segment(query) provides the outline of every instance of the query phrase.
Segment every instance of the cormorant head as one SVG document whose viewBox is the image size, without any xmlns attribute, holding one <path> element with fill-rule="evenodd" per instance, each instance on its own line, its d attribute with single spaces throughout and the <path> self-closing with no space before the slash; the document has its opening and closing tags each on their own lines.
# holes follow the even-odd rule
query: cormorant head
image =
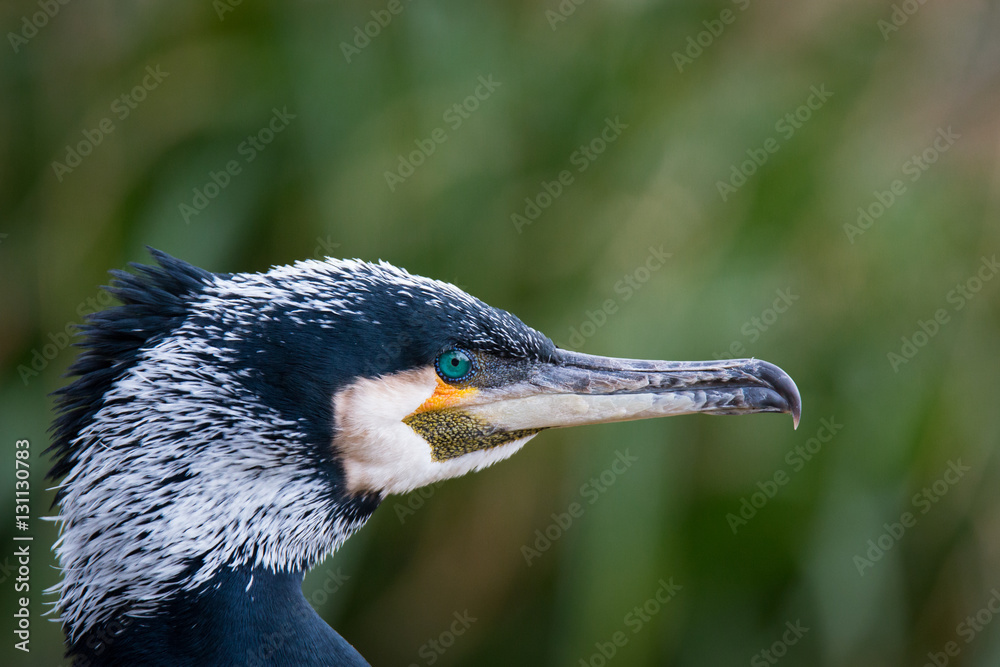
<svg viewBox="0 0 1000 667">
<path fill-rule="evenodd" d="M 160 267 L 137 266 L 135 273 L 117 272 L 110 291 L 124 304 L 94 315 L 84 327 L 83 352 L 70 372 L 80 377 L 60 392 L 52 476 L 64 477 L 58 496 L 62 534 L 56 548 L 65 573 L 57 608 L 72 637 L 126 606 L 136 616 L 151 612 L 177 588 L 192 590 L 207 583 L 221 569 L 247 566 L 299 572 L 309 568 L 360 527 L 383 498 L 478 469 L 508 457 L 543 429 L 699 412 L 718 414 L 788 412 L 798 421 L 800 401 L 793 381 L 777 367 L 759 360 L 672 362 L 604 358 L 563 350 L 507 312 L 493 308 L 449 284 L 414 276 L 389 265 L 342 260 L 305 261 L 257 274 L 212 274 L 153 250 Z"/>
</svg>

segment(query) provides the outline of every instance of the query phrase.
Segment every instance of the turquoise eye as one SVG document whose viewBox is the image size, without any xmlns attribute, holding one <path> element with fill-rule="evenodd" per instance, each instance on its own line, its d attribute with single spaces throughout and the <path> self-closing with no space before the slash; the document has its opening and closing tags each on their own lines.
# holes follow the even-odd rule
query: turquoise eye
<svg viewBox="0 0 1000 667">
<path fill-rule="evenodd" d="M 460 349 L 453 349 L 444 352 L 436 359 L 436 367 L 439 375 L 446 381 L 455 381 L 464 379 L 472 373 L 473 369 L 473 361 L 469 354 Z"/>
</svg>

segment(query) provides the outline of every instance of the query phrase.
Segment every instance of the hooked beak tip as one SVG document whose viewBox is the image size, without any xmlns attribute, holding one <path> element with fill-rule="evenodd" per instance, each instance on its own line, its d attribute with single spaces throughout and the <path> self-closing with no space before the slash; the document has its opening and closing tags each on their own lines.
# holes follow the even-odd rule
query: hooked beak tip
<svg viewBox="0 0 1000 667">
<path fill-rule="evenodd" d="M 777 366 L 762 360 L 750 360 L 757 365 L 753 370 L 753 375 L 770 385 L 786 403 L 787 407 L 785 411 L 793 417 L 793 430 L 797 430 L 800 421 L 802 404 L 800 393 L 795 383 L 787 373 Z"/>
</svg>

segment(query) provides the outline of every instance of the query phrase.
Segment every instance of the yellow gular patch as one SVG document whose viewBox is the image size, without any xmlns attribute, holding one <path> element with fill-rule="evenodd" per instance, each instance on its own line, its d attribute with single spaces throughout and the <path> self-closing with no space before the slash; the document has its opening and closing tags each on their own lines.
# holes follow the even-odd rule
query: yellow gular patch
<svg viewBox="0 0 1000 667">
<path fill-rule="evenodd" d="M 439 410 L 459 405 L 466 399 L 471 398 L 479 391 L 473 387 L 457 387 L 447 384 L 437 377 L 437 385 L 433 394 L 420 405 L 412 414 L 417 414 L 429 411 Z"/>
</svg>

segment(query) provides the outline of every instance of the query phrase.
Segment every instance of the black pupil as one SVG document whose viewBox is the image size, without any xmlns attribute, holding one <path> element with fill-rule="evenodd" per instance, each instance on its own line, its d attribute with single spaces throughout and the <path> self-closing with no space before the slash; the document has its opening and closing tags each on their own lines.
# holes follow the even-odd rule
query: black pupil
<svg viewBox="0 0 1000 667">
<path fill-rule="evenodd" d="M 451 364 L 456 367 L 458 366 L 460 362 L 459 361 L 457 358 L 453 357 L 451 360 Z"/>
</svg>

